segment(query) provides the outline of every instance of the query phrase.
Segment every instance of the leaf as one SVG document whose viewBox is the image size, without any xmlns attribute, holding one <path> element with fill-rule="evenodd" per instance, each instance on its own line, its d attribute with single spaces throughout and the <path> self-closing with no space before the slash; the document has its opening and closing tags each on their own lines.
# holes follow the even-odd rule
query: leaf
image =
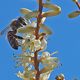
<svg viewBox="0 0 80 80">
<path fill-rule="evenodd" d="M 52 35 L 52 32 L 46 25 L 42 24 L 40 25 L 41 27 L 44 31 L 45 32 L 50 35 L 51 33 Z"/>
<path fill-rule="evenodd" d="M 61 8 L 59 6 L 48 3 L 43 3 L 43 7 L 51 9 L 50 11 L 44 12 L 43 12 L 42 16 L 45 17 L 54 16 L 58 15 L 61 11 Z"/>
<path fill-rule="evenodd" d="M 80 15 L 80 11 L 75 11 L 71 13 L 67 16 L 70 18 L 74 18 Z"/>
</svg>

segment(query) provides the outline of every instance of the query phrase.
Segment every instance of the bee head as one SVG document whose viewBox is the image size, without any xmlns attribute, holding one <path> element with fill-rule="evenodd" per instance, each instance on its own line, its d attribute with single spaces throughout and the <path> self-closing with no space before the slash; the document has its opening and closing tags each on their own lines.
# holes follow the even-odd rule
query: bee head
<svg viewBox="0 0 80 80">
<path fill-rule="evenodd" d="M 26 25 L 25 19 L 21 17 L 19 17 L 18 20 L 21 24 Z"/>
</svg>

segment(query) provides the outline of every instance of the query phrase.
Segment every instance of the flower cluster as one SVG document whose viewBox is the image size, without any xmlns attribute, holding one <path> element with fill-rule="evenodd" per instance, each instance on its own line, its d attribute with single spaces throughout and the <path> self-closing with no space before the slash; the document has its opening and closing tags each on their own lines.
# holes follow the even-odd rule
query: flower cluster
<svg viewBox="0 0 80 80">
<path fill-rule="evenodd" d="M 20 70 L 17 74 L 18 77 L 24 80 L 37 80 L 38 77 L 38 80 L 48 80 L 51 73 L 58 65 L 59 63 L 59 61 L 57 57 L 53 57 L 53 54 L 57 52 L 52 53 L 52 54 L 47 51 L 43 51 L 46 50 L 47 46 L 47 38 L 51 33 L 52 35 L 52 31 L 44 24 L 44 22 L 46 18 L 47 17 L 51 16 L 55 16 L 59 14 L 61 12 L 61 8 L 59 6 L 48 3 L 51 0 L 47 0 L 47 3 L 42 3 L 42 6 L 46 8 L 49 8 L 50 10 L 46 12 L 39 11 L 35 10 L 37 11 L 32 11 L 28 9 L 24 8 L 23 8 L 20 10 L 23 15 L 24 13 L 24 17 L 28 22 L 28 20 L 30 21 L 26 26 L 22 27 L 17 30 L 18 31 L 16 32 L 21 34 L 23 38 L 22 40 L 18 40 L 18 42 L 22 50 L 22 53 L 17 55 L 16 56 L 15 58 L 17 63 L 16 65 L 17 67 L 22 66 L 23 66 L 24 70 L 21 72 Z M 33 18 L 37 18 L 37 19 L 39 18 L 40 20 L 30 20 Z M 39 2 L 39 0 L 38 0 L 38 4 Z M 39 16 L 41 15 L 42 17 Z M 41 12 L 43 13 L 40 13 Z"/>
<path fill-rule="evenodd" d="M 48 52 L 43 50 L 46 50 L 47 45 L 47 41 L 46 36 L 47 34 L 42 32 L 39 34 L 39 38 L 37 40 L 35 34 L 34 35 L 34 31 L 30 33 L 29 31 L 29 33 L 25 31 L 28 27 L 29 25 L 33 25 L 32 24 L 31 22 L 30 24 L 24 27 L 19 29 L 18 32 L 22 34 L 24 39 L 20 41 L 19 42 L 20 45 L 22 49 L 22 53 L 21 54 L 17 54 L 15 58 L 17 63 L 16 65 L 17 67 L 21 66 L 25 67 L 24 68 L 23 72 L 19 71 L 17 74 L 17 76 L 23 79 L 24 80 L 35 80 L 36 73 L 37 73 L 34 66 L 36 66 L 33 64 L 35 64 L 34 60 L 35 56 L 34 58 L 35 51 L 36 51 L 40 50 L 40 54 L 38 54 L 37 59 L 38 57 L 39 64 L 41 64 L 42 66 L 44 67 L 39 69 L 40 73 L 40 80 L 48 80 L 49 77 L 51 72 L 58 66 L 59 61 L 57 57 L 52 57 L 52 55 L 56 53 L 57 52 L 55 52 L 51 54 Z M 35 27 L 33 26 L 32 26 L 33 28 Z M 40 65 L 38 66 L 41 67 Z"/>
<path fill-rule="evenodd" d="M 16 56 L 17 66 L 23 66 L 24 67 L 24 71 L 22 72 L 19 71 L 17 74 L 17 76 L 23 79 L 24 80 L 35 80 L 36 70 L 34 68 L 34 53 L 30 53 L 24 52 L 23 54 L 19 54 Z M 40 75 L 41 73 L 40 77 L 40 80 L 48 80 L 51 72 L 58 66 L 59 61 L 57 57 L 51 57 L 51 54 L 48 52 L 42 52 L 42 55 L 38 55 L 39 64 L 40 63 L 44 66 L 42 67 L 44 68 L 40 69 Z"/>
<path fill-rule="evenodd" d="M 47 43 L 46 39 L 42 38 L 44 39 L 39 38 L 38 40 L 35 39 L 35 35 L 31 34 L 27 34 L 23 37 L 26 39 L 22 40 L 22 42 L 21 46 L 23 51 L 27 50 L 28 48 L 31 52 L 35 52 L 35 51 L 40 49 L 43 50 L 46 48 L 47 44 Z"/>
</svg>

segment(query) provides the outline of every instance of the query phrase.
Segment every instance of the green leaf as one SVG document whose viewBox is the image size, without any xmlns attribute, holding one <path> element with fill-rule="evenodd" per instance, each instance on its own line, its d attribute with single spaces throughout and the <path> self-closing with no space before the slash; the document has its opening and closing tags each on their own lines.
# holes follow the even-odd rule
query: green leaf
<svg viewBox="0 0 80 80">
<path fill-rule="evenodd" d="M 71 13 L 67 16 L 70 18 L 74 18 L 80 15 L 80 11 L 75 11 Z"/>
</svg>

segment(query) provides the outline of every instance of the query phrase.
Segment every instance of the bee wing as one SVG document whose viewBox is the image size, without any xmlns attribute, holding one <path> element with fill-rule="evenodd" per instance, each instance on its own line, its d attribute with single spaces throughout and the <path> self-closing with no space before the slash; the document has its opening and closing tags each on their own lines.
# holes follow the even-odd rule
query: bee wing
<svg viewBox="0 0 80 80">
<path fill-rule="evenodd" d="M 80 15 L 80 11 L 75 11 L 71 13 L 67 16 L 70 18 L 74 18 Z"/>
<path fill-rule="evenodd" d="M 11 27 L 9 26 L 7 26 L 7 27 L 3 29 L 0 33 L 0 37 L 1 36 Z"/>
</svg>

